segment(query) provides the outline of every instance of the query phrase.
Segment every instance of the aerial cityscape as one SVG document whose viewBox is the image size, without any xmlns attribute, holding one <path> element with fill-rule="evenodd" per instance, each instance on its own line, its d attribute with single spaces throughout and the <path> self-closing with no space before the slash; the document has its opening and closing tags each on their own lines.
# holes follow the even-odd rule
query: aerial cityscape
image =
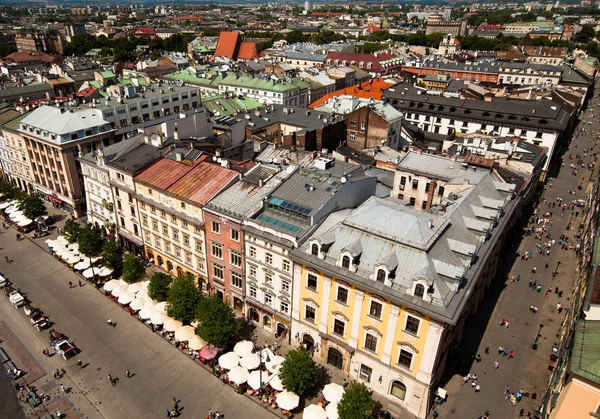
<svg viewBox="0 0 600 419">
<path fill-rule="evenodd" d="M 0 418 L 167 418 L 445 419 L 572 419 L 600 417 L 600 294 L 599 197 L 600 109 L 596 80 L 600 66 L 600 2 L 427 1 L 395 2 L 121 2 L 0 1 L 0 217 L 0 286 L 6 298 L 0 298 Z"/>
</svg>

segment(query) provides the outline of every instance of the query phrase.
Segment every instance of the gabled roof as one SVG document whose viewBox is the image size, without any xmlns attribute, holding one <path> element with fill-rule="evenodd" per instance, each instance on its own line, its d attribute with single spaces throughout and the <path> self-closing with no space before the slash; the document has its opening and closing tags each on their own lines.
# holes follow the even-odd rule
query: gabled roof
<svg viewBox="0 0 600 419">
<path fill-rule="evenodd" d="M 258 58 L 258 53 L 256 44 L 253 42 L 241 42 L 239 49 L 238 56 L 237 54 L 237 59 L 247 60 L 251 60 L 257 58 Z"/>
<path fill-rule="evenodd" d="M 235 59 L 239 47 L 238 43 L 240 42 L 240 36 L 239 32 L 220 32 L 219 38 L 215 52 L 214 56 L 226 57 L 231 59 Z"/>
<path fill-rule="evenodd" d="M 360 98 L 365 98 L 377 100 L 380 100 L 385 89 L 394 85 L 382 78 L 374 78 L 354 86 L 338 90 L 330 93 L 326 95 L 309 105 L 310 108 L 314 108 L 323 104 L 333 97 L 344 95 L 348 95 Z"/>
<path fill-rule="evenodd" d="M 205 204 L 231 182 L 236 179 L 238 174 L 234 171 L 216 164 L 206 162 L 202 162 L 196 165 L 167 189 L 167 192 L 191 202 L 201 205 Z"/>
</svg>

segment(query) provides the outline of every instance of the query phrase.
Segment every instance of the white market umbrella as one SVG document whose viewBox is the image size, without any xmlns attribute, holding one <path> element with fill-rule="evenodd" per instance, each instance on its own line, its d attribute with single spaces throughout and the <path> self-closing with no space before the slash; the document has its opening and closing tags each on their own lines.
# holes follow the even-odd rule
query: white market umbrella
<svg viewBox="0 0 600 419">
<path fill-rule="evenodd" d="M 145 319 L 150 319 L 154 316 L 152 315 L 156 315 L 160 316 L 160 312 L 159 314 L 153 307 L 145 306 L 143 306 L 140 310 L 138 314 L 139 314 L 140 318 Z M 133 301 L 139 301 L 137 299 Z"/>
<path fill-rule="evenodd" d="M 229 380 L 238 385 L 242 384 L 246 382 L 249 375 L 249 373 L 247 369 L 239 366 L 234 368 L 229 371 L 228 376 Z"/>
<path fill-rule="evenodd" d="M 120 286 L 119 282 L 116 280 L 108 280 L 103 286 L 104 290 L 111 292 L 113 289 Z"/>
<path fill-rule="evenodd" d="M 23 215 L 23 213 L 22 211 L 17 209 L 18 210 L 11 211 L 9 216 L 11 219 L 15 219 Z"/>
<path fill-rule="evenodd" d="M 264 364 L 269 372 L 274 373 L 278 372 L 281 367 L 281 365 L 285 360 L 285 358 L 281 356 L 275 355 L 269 357 L 269 361 L 268 361 Z"/>
<path fill-rule="evenodd" d="M 69 249 L 62 247 L 58 248 L 55 248 L 55 254 L 61 258 L 69 254 L 71 254 L 70 253 Z"/>
<path fill-rule="evenodd" d="M 189 339 L 188 343 L 188 347 L 193 350 L 199 350 L 208 344 L 197 335 L 194 335 L 193 337 Z"/>
<path fill-rule="evenodd" d="M 163 323 L 163 329 L 169 332 L 174 332 L 181 327 L 182 327 L 182 323 L 180 321 L 173 319 L 169 317 L 165 317 Z"/>
<path fill-rule="evenodd" d="M 167 302 L 165 301 L 158 303 L 155 306 L 158 312 L 166 314 L 166 308 Z"/>
<path fill-rule="evenodd" d="M 158 325 L 163 324 L 166 317 L 159 313 L 155 311 L 154 312 L 150 318 L 150 322 L 155 325 Z"/>
<path fill-rule="evenodd" d="M 345 390 L 343 386 L 339 384 L 335 383 L 326 384 L 322 392 L 322 393 L 327 401 L 331 403 L 337 403 L 341 400 Z"/>
<path fill-rule="evenodd" d="M 289 411 L 294 409 L 298 406 L 299 402 L 299 396 L 286 390 L 278 394 L 276 399 L 277 405 L 281 408 Z"/>
<path fill-rule="evenodd" d="M 80 262 L 80 258 L 81 257 L 77 256 L 70 255 L 68 259 L 65 261 L 69 264 L 76 264 Z"/>
<path fill-rule="evenodd" d="M 175 339 L 181 341 L 189 341 L 194 335 L 195 337 L 195 330 L 192 326 L 186 325 L 187 326 L 182 326 L 176 330 L 175 331 Z"/>
<path fill-rule="evenodd" d="M 126 292 L 127 291 L 123 288 L 119 286 L 115 286 L 110 292 L 114 297 L 118 297 L 122 294 Z"/>
<path fill-rule="evenodd" d="M 261 371 L 258 370 L 250 372 L 250 373 L 247 379 L 247 383 L 252 389 L 257 390 L 261 388 Z M 264 371 L 262 373 L 262 387 L 264 387 L 268 382 L 271 376 L 268 372 Z"/>
<path fill-rule="evenodd" d="M 130 303 L 134 300 L 134 295 L 126 291 L 122 292 L 118 297 L 119 297 L 117 301 L 119 304 L 126 305 Z"/>
<path fill-rule="evenodd" d="M 242 357 L 253 352 L 254 346 L 253 342 L 246 340 L 237 343 L 236 344 L 234 348 L 234 352 L 239 356 Z"/>
<path fill-rule="evenodd" d="M 275 374 L 270 377 L 272 377 L 269 382 L 269 385 L 275 390 L 279 391 L 283 391 L 284 389 L 281 379 L 278 374 Z"/>
<path fill-rule="evenodd" d="M 150 281 L 148 280 L 144 281 L 143 281 L 136 283 L 140 289 L 140 291 L 146 293 L 147 295 L 148 286 Z"/>
<path fill-rule="evenodd" d="M 103 267 L 99 270 L 98 275 L 102 277 L 103 277 L 111 275 L 113 273 L 113 269 L 107 268 L 108 267 Z"/>
<path fill-rule="evenodd" d="M 229 370 L 238 366 L 240 361 L 240 357 L 234 352 L 229 352 L 225 354 L 220 356 L 218 362 L 220 367 Z"/>
<path fill-rule="evenodd" d="M 305 419 L 327 419 L 327 415 L 323 407 L 313 404 L 303 410 L 302 418 Z"/>
<path fill-rule="evenodd" d="M 56 241 L 51 239 L 47 239 L 46 241 L 45 239 L 45 242 L 49 248 L 53 248 L 57 243 Z"/>
<path fill-rule="evenodd" d="M 144 306 L 155 307 L 153 306 L 157 303 L 156 302 L 152 300 L 149 296 L 141 292 L 140 292 L 136 294 L 135 295 L 135 299 L 139 301 Z"/>
<path fill-rule="evenodd" d="M 7 208 L 13 203 L 9 202 L 2 202 L 4 203 L 0 204 L 0 210 L 2 210 Z"/>
<path fill-rule="evenodd" d="M 32 220 L 28 218 L 22 218 L 17 224 L 18 226 L 23 227 L 27 226 L 33 223 L 33 220 Z"/>
<path fill-rule="evenodd" d="M 63 236 L 61 235 L 57 237 L 57 241 L 65 245 L 67 245 L 69 244 L 68 240 Z"/>
<path fill-rule="evenodd" d="M 84 270 L 90 267 L 91 266 L 88 260 L 84 260 L 79 262 L 74 265 L 74 269 L 79 270 Z"/>
<path fill-rule="evenodd" d="M 241 358 L 240 363 L 241 366 L 248 369 L 249 370 L 253 370 L 259 367 L 260 363 L 260 359 L 258 355 L 250 353 L 250 354 L 245 355 Z"/>
<path fill-rule="evenodd" d="M 95 272 L 92 268 L 85 269 L 82 273 L 83 276 L 88 279 L 92 278 L 97 270 L 96 268 Z"/>
<path fill-rule="evenodd" d="M 132 310 L 137 311 L 138 311 L 145 307 L 141 301 L 137 299 L 133 299 L 129 304 L 129 306 Z"/>
<path fill-rule="evenodd" d="M 338 407 L 338 403 L 330 403 L 326 406 L 325 410 L 328 419 L 337 419 L 339 418 L 337 409 Z"/>
<path fill-rule="evenodd" d="M 18 208 L 16 206 L 12 205 L 6 208 L 5 211 L 6 214 L 10 214 L 16 211 L 18 211 Z"/>
<path fill-rule="evenodd" d="M 128 284 L 127 291 L 133 294 L 136 294 L 141 291 L 141 289 L 137 282 L 129 285 Z"/>
</svg>

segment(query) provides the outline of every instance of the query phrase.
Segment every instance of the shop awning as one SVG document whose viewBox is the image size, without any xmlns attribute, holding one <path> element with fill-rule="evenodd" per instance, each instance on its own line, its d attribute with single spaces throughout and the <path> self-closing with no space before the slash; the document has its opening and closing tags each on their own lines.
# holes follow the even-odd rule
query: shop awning
<svg viewBox="0 0 600 419">
<path fill-rule="evenodd" d="M 61 203 L 63 202 L 60 198 L 55 195 L 51 194 L 48 194 L 47 197 L 51 200 L 57 203 Z"/>
</svg>

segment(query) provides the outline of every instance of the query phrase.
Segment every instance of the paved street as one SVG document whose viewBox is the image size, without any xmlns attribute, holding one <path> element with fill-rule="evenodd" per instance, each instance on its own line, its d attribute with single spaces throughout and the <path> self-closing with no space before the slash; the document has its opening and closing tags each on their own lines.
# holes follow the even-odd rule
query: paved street
<svg viewBox="0 0 600 419">
<path fill-rule="evenodd" d="M 40 375 L 34 385 L 52 397 L 51 403 L 61 403 L 83 417 L 92 418 L 139 418 L 164 417 L 166 409 L 173 408 L 172 398 L 177 396 L 183 417 L 195 418 L 204 417 L 209 408 L 223 412 L 228 418 L 267 417 L 272 415 L 255 403 L 235 392 L 115 304 L 88 284 L 70 290 L 67 285 L 69 280 L 76 284 L 80 278 L 28 239 L 17 242 L 13 231 L 0 234 L 0 253 L 15 261 L 0 265 L 0 271 L 25 292 L 34 305 L 44 310 L 57 329 L 67 335 L 82 352 L 68 362 L 57 356 L 46 359 L 41 353 L 49 344 L 47 331 L 37 332 L 29 323 L 22 310 L 13 308 L 4 296 L 0 297 L 0 309 L 2 345 L 19 368 L 29 371 L 28 365 L 39 372 L 28 373 L 24 378 L 29 384 Z M 57 368 L 64 368 L 69 375 L 53 384 L 52 371 Z M 65 398 L 55 384 L 62 384 L 71 391 Z M 108 373 L 119 380 L 114 388 L 107 382 Z M 109 327 L 105 322 L 109 318 L 118 323 L 116 328 Z M 129 379 L 124 376 L 126 368 L 136 375 Z M 76 366 L 77 357 L 81 359 L 85 367 L 81 369 Z M 0 417 L 17 417 L 4 410 Z M 40 417 L 47 413 L 38 408 Z M 12 334 L 15 338 L 10 343 L 8 338 Z M 37 241 L 43 245 L 43 238 Z"/>
<path fill-rule="evenodd" d="M 557 337 L 565 312 L 557 313 L 557 302 L 561 303 L 567 311 L 571 305 L 569 299 L 576 276 L 576 253 L 572 250 L 561 250 L 558 244 L 559 235 L 566 234 L 572 242 L 582 218 L 582 209 L 566 210 L 562 219 L 560 209 L 544 205 L 542 200 L 539 212 L 553 211 L 552 224 L 548 229 L 556 243 L 551 249 L 551 256 L 540 256 L 535 245 L 541 242 L 533 235 L 515 238 L 515 246 L 506 251 L 506 265 L 512 269 L 505 272 L 504 278 L 521 275 L 521 280 L 517 282 L 499 280 L 497 289 L 491 292 L 481 306 L 477 315 L 471 319 L 472 331 L 468 332 L 456 358 L 453 362 L 458 373 L 441 384 L 448 390 L 449 402 L 436 408 L 441 418 L 477 419 L 488 410 L 490 419 L 518 417 L 521 410 L 534 413 L 539 406 L 539 399 L 543 396 L 551 373 L 548 369 L 549 357 L 558 341 Z M 591 152 L 584 157 L 584 149 L 593 147 L 590 131 L 599 131 L 600 125 L 596 116 L 591 125 L 584 123 L 588 132 L 573 139 L 564 155 L 565 165 L 549 175 L 554 178 L 551 187 L 546 187 L 543 198 L 552 203 L 560 196 L 569 206 L 572 199 L 586 199 L 585 188 L 592 174 L 590 170 L 580 168 L 575 176 L 570 167 L 569 154 L 573 155 L 573 162 L 577 163 L 576 153 L 586 163 L 590 162 Z M 504 390 L 507 385 L 515 392 L 522 389 L 531 393 L 537 392 L 538 401 L 525 397 L 515 407 L 505 398 Z M 481 391 L 477 394 L 470 384 L 461 385 L 461 378 L 468 373 L 477 374 Z M 498 353 L 499 345 L 516 352 L 512 360 Z M 528 286 L 531 279 L 541 285 L 541 292 L 534 291 Z M 529 250 L 534 256 L 528 260 L 523 260 L 518 256 Z M 564 296 L 560 299 L 554 291 L 555 286 L 564 291 Z M 502 319 L 509 320 L 509 328 L 500 325 Z M 585 176 L 585 182 L 581 191 L 576 188 Z M 538 308 L 537 314 L 528 310 L 532 305 Z M 474 356 L 481 354 L 482 362 L 475 362 Z M 558 269 L 558 276 L 552 280 L 552 272 Z M 531 348 L 536 340 L 538 345 L 537 351 Z M 499 368 L 494 370 L 494 361 L 499 361 Z M 545 294 L 550 287 L 552 291 L 546 299 Z M 576 195 L 569 194 L 568 190 L 576 190 Z M 590 106 L 598 102 L 594 97 Z M 591 153 L 600 151 L 595 146 Z M 486 355 L 485 350 L 488 346 L 490 354 Z M 529 223 L 528 227 L 539 227 Z M 537 266 L 537 273 L 531 272 Z"/>
</svg>

